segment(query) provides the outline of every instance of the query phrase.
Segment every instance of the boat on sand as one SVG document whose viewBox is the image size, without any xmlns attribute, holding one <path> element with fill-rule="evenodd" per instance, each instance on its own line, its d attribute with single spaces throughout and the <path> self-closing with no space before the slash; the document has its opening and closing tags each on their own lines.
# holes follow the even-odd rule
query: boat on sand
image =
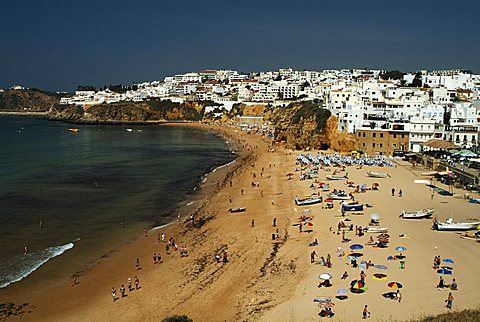
<svg viewBox="0 0 480 322">
<path fill-rule="evenodd" d="M 295 199 L 295 203 L 299 206 L 316 204 L 317 203 L 321 203 L 322 201 L 322 197 L 312 197 L 301 199 L 300 199 L 296 197 Z"/>
<path fill-rule="evenodd" d="M 403 211 L 400 216 L 401 217 L 404 219 L 420 219 L 429 218 L 433 215 L 434 211 L 433 207 L 428 209 L 426 209 L 415 211 Z"/>
<path fill-rule="evenodd" d="M 374 172 L 368 171 L 367 174 L 368 177 L 379 178 L 386 178 L 390 177 L 390 175 L 386 173 Z"/>
<path fill-rule="evenodd" d="M 344 193 L 330 193 L 326 195 L 329 199 L 336 200 L 350 200 L 351 198 L 350 196 Z"/>
<path fill-rule="evenodd" d="M 443 231 L 458 231 L 475 230 L 480 225 L 480 221 L 464 222 L 458 222 L 460 223 L 453 222 L 453 218 L 449 218 L 444 222 L 440 222 L 436 220 L 434 222 L 432 227 L 434 230 Z"/>
<path fill-rule="evenodd" d="M 363 204 L 356 205 L 352 205 L 342 204 L 342 211 L 346 212 L 347 211 L 363 211 L 364 208 Z"/>
<path fill-rule="evenodd" d="M 346 176 L 338 176 L 332 175 L 328 175 L 327 174 L 326 179 L 331 180 L 344 180 L 349 178 Z"/>
<path fill-rule="evenodd" d="M 238 208 L 230 208 L 228 211 L 228 212 L 233 213 L 245 212 L 246 210 L 246 208 L 244 207 L 240 207 Z"/>
</svg>

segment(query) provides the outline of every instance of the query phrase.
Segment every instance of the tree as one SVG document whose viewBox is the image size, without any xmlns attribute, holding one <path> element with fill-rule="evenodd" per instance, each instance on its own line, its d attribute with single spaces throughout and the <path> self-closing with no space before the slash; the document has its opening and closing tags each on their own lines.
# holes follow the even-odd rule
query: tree
<svg viewBox="0 0 480 322">
<path fill-rule="evenodd" d="M 415 75 L 415 76 L 412 82 L 411 87 L 422 87 L 422 77 L 421 72 L 417 72 Z"/>
<path fill-rule="evenodd" d="M 389 71 L 382 74 L 380 76 L 383 80 L 387 80 L 391 79 L 398 80 L 402 80 L 404 75 L 405 75 L 404 73 L 398 70 L 392 70 L 394 71 Z"/>
</svg>

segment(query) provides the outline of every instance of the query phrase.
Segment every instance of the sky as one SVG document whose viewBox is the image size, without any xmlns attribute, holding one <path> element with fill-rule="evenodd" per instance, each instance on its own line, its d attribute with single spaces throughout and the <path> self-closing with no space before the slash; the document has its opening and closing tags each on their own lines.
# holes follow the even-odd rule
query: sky
<svg viewBox="0 0 480 322">
<path fill-rule="evenodd" d="M 0 88 L 8 88 L 14 84 L 54 91 L 73 91 L 80 85 L 100 86 L 114 84 L 130 85 L 135 82 L 158 80 L 165 76 L 205 69 L 232 69 L 244 72 L 264 71 L 290 67 L 297 69 L 318 70 L 344 68 L 362 68 L 410 71 L 425 69 L 465 68 L 480 73 L 480 1 L 474 0 L 296 0 L 221 0 L 129 0 L 16 0 L 3 2 L 0 6 Z"/>
</svg>

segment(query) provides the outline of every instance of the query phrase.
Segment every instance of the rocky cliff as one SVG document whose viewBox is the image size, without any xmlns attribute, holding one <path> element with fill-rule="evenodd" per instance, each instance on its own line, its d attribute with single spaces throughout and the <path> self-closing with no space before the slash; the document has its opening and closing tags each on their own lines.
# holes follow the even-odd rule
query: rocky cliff
<svg viewBox="0 0 480 322">
<path fill-rule="evenodd" d="M 11 89 L 0 93 L 0 111 L 27 112 L 45 112 L 47 111 L 60 101 L 61 94 L 49 92 L 36 89 L 28 89 L 24 90 L 20 89 Z"/>
<path fill-rule="evenodd" d="M 270 121 L 275 128 L 274 138 L 276 142 L 280 142 L 290 147 L 298 149 L 309 147 L 326 149 L 330 148 L 340 152 L 347 152 L 355 149 L 356 143 L 356 137 L 346 132 L 340 132 L 337 127 L 338 121 L 336 117 L 331 115 L 330 111 L 322 108 L 317 104 L 311 101 L 290 103 L 287 107 L 278 107 L 259 105 L 249 105 L 239 104 L 234 106 L 228 115 L 231 117 L 245 115 L 262 115 L 266 121 Z"/>
<path fill-rule="evenodd" d="M 49 117 L 52 119 L 69 121 L 74 122 L 100 123 L 145 122 L 170 121 L 182 120 L 193 121 L 201 120 L 204 109 L 204 105 L 197 103 L 187 103 L 183 104 L 166 101 L 148 101 L 146 102 L 121 102 L 109 104 L 102 104 L 82 107 L 73 105 L 63 105 L 55 104 L 49 111 Z"/>
</svg>

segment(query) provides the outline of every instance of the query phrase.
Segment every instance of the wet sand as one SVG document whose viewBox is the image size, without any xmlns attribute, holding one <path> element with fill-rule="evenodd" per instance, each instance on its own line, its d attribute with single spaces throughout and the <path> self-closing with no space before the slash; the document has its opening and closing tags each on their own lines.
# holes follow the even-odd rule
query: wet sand
<svg viewBox="0 0 480 322">
<path fill-rule="evenodd" d="M 359 277 L 360 270 L 350 267 L 345 259 L 339 259 L 335 250 L 340 247 L 347 251 L 350 244 L 342 243 L 336 229 L 340 216 L 338 200 L 333 209 L 322 209 L 322 204 L 296 208 L 293 197 L 310 194 L 311 180 L 299 181 L 297 175 L 287 181 L 286 173 L 295 171 L 295 153 L 278 147 L 271 153 L 267 139 L 232 128 L 215 128 L 250 149 L 243 159 L 208 176 L 204 189 L 206 195 L 192 225 L 187 215 L 167 227 L 150 231 L 146 238 L 140 230 L 137 240 L 113 253 L 78 278 L 79 284 L 73 287 L 69 278 L 47 285 L 40 280 L 30 284 L 22 282 L 0 291 L 0 302 L 29 303 L 32 312 L 23 315 L 22 319 L 38 321 L 140 321 L 156 321 L 173 314 L 185 314 L 197 321 L 233 321 L 252 320 L 275 321 L 303 321 L 318 320 L 319 307 L 313 301 L 314 297 L 335 296 L 338 288 L 347 288 L 352 280 Z M 403 209 L 414 210 L 434 206 L 439 219 L 444 219 L 454 213 L 456 221 L 474 217 L 479 218 L 478 206 L 457 198 L 435 195 L 432 201 L 429 188 L 413 183 L 414 179 L 426 179 L 419 176 L 420 168 L 413 169 L 405 164 L 395 168 L 347 167 L 350 179 L 357 184 L 379 182 L 380 190 L 356 195 L 357 200 L 374 205 L 365 210 L 363 216 L 350 216 L 353 225 L 367 225 L 372 213 L 381 214 L 381 227 L 389 227 L 390 245 L 385 249 L 375 249 L 365 245 L 362 258 L 389 267 L 385 272 L 370 268 L 365 271 L 368 290 L 363 294 L 349 294 L 346 301 L 334 300 L 335 321 L 360 320 L 363 306 L 368 304 L 373 319 L 404 320 L 424 315 L 445 312 L 444 302 L 449 292 L 435 289 L 439 276 L 432 268 L 433 256 L 438 255 L 455 259 L 454 274 L 444 277 L 449 284 L 453 275 L 457 280 L 460 289 L 454 292 L 454 309 L 479 306 L 480 280 L 475 277 L 480 265 L 478 242 L 458 238 L 459 234 L 431 231 L 431 220 L 406 221 L 397 217 Z M 113 285 L 120 297 L 120 286 L 136 275 L 139 279 L 141 288 L 127 293 L 127 297 L 112 301 L 110 290 Z M 165 243 L 157 244 L 157 234 L 166 233 L 166 241 L 173 235 L 179 247 L 186 245 L 189 257 L 181 257 L 178 251 L 165 252 Z M 404 284 L 402 303 L 384 299 L 380 294 L 393 290 L 386 286 L 391 280 Z M 312 232 L 300 232 L 295 224 L 304 207 L 310 209 L 310 215 L 314 216 Z M 396 254 L 395 246 L 407 246 L 404 271 L 399 269 L 399 261 L 387 261 L 387 256 Z M 314 249 L 319 256 L 332 255 L 332 268 L 310 263 L 310 252 Z M 333 287 L 317 289 L 319 273 L 331 273 Z M 366 178 L 365 171 L 389 172 L 392 177 L 384 179 Z M 359 237 L 347 232 L 353 243 L 365 244 L 370 234 Z M 215 255 L 221 255 L 226 250 L 229 256 L 228 263 L 216 262 Z M 389 275 L 386 281 L 372 280 L 374 271 Z M 343 181 L 330 182 L 332 188 L 350 190 Z M 403 190 L 403 197 L 391 196 L 391 187 Z M 163 263 L 153 264 L 153 253 L 161 253 Z M 245 212 L 229 213 L 228 208 L 247 207 Z M 280 238 L 272 241 L 272 235 L 278 227 Z M 320 246 L 308 246 L 315 237 L 319 240 Z M 350 274 L 348 280 L 339 279 L 345 270 Z M 324 181 L 327 172 L 320 171 L 318 180 Z M 135 259 L 140 259 L 141 269 L 136 271 Z M 231 173 L 232 185 L 224 178 Z M 252 187 L 252 181 L 259 181 L 259 187 Z M 273 218 L 277 218 L 277 227 L 272 226 Z M 399 238 L 400 234 L 407 234 L 409 239 Z M 221 181 L 220 189 L 216 189 L 216 181 Z"/>
</svg>

